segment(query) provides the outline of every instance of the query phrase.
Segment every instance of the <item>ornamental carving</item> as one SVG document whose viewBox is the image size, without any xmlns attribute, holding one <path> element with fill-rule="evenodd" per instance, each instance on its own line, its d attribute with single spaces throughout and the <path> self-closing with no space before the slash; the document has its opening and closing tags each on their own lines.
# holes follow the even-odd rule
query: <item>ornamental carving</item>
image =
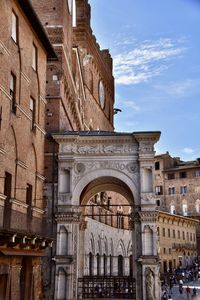
<svg viewBox="0 0 200 300">
<path fill-rule="evenodd" d="M 84 154 L 109 154 L 125 154 L 136 153 L 137 149 L 137 147 L 133 145 L 129 144 L 109 145 L 105 145 L 101 144 L 97 145 L 80 145 L 72 144 L 68 144 L 66 145 L 62 145 L 61 148 L 61 152 L 64 153 Z"/>
<path fill-rule="evenodd" d="M 154 145 L 153 143 L 149 141 L 147 142 L 143 141 L 143 142 L 141 141 L 139 145 L 139 149 L 140 153 L 143 152 L 141 153 L 153 152 L 154 150 Z"/>
<path fill-rule="evenodd" d="M 138 184 L 139 172 L 139 168 L 138 164 L 134 162 L 126 163 L 115 161 L 89 161 L 91 162 L 79 163 L 75 163 L 74 168 L 73 180 L 72 181 L 75 186 L 82 177 L 84 175 L 91 171 L 95 170 L 104 169 L 114 169 L 124 173 L 130 176 L 131 174 L 131 179 L 135 182 L 136 186 Z"/>
</svg>

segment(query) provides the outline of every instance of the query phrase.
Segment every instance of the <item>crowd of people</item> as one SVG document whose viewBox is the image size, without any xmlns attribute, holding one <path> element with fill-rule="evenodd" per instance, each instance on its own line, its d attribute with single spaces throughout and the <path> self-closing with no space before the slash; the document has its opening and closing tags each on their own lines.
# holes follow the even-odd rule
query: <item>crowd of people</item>
<svg viewBox="0 0 200 300">
<path fill-rule="evenodd" d="M 196 299 L 197 291 L 196 287 L 190 288 L 186 283 L 191 282 L 199 279 L 200 277 L 200 267 L 197 263 L 185 269 L 179 268 L 170 272 L 170 271 L 167 272 L 162 282 L 161 291 L 161 299 L 164 300 L 172 299 L 172 290 L 174 285 L 178 285 L 179 289 L 179 293 L 181 294 L 185 293 L 187 295 L 187 299 Z M 186 285 L 186 287 L 183 286 Z"/>
</svg>

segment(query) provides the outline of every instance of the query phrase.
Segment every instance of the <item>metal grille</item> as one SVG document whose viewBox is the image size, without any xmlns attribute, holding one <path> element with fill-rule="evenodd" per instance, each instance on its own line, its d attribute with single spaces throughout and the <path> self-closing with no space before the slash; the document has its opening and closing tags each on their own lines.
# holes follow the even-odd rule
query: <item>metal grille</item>
<svg viewBox="0 0 200 300">
<path fill-rule="evenodd" d="M 135 281 L 132 277 L 126 276 L 121 277 L 101 276 L 97 276 L 89 277 L 91 276 L 86 276 L 82 278 L 79 278 L 78 291 L 78 296 L 85 299 L 92 298 L 106 298 L 131 299 L 135 299 L 136 296 L 135 291 Z"/>
</svg>

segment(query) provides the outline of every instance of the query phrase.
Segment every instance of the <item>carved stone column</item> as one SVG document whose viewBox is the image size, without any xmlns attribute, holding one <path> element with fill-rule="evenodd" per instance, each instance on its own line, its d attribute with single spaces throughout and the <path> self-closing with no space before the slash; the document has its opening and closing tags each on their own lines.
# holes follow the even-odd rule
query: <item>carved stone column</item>
<svg viewBox="0 0 200 300">
<path fill-rule="evenodd" d="M 142 268 L 142 278 L 141 283 L 137 280 L 137 289 L 141 288 L 142 292 L 140 299 L 147 300 L 160 300 L 160 296 L 159 291 L 160 291 L 159 282 L 159 263 L 157 251 L 157 232 L 156 219 L 157 215 L 156 208 L 156 200 L 154 194 L 153 188 L 154 170 L 154 145 L 159 138 L 160 134 L 159 132 L 146 133 L 136 133 L 135 137 L 139 144 L 139 154 L 140 176 L 141 208 L 140 213 L 139 211 L 141 226 L 140 228 L 141 232 L 141 244 L 142 242 L 141 253 L 139 258 Z"/>
</svg>

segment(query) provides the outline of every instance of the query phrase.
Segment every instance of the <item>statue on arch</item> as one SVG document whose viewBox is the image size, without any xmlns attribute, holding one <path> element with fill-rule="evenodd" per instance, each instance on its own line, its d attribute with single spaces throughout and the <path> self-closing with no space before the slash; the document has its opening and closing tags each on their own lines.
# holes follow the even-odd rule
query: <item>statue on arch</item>
<svg viewBox="0 0 200 300">
<path fill-rule="evenodd" d="M 147 267 L 145 271 L 146 283 L 146 300 L 154 300 L 155 298 L 155 282 L 154 273 L 150 267 Z"/>
</svg>

